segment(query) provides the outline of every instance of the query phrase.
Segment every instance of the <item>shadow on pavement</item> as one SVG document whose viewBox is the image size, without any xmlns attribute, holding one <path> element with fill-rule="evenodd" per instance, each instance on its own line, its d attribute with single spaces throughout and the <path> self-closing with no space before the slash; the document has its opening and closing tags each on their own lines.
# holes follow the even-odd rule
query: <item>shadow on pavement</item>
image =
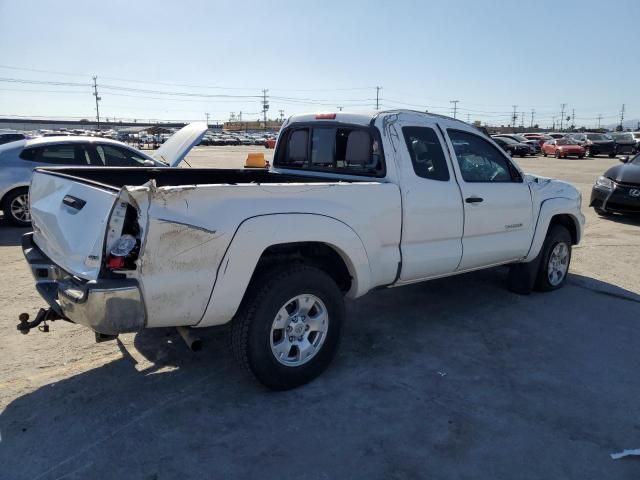
<svg viewBox="0 0 640 480">
<path fill-rule="evenodd" d="M 625 225 L 640 226 L 640 214 L 636 215 L 626 215 L 613 213 L 606 215 L 599 215 L 600 218 L 604 220 L 608 220 Z"/>
<path fill-rule="evenodd" d="M 121 359 L 31 392 L 11 402 L 0 417 L 0 464 L 6 479 L 141 478 L 147 479 L 226 478 L 521 478 L 628 478 L 637 473 L 637 462 L 609 459 L 609 453 L 640 446 L 640 382 L 636 381 L 640 361 L 637 295 L 590 278 L 573 276 L 566 288 L 550 293 L 519 296 L 504 290 L 505 269 L 497 269 L 396 289 L 380 290 L 350 304 L 341 350 L 333 364 L 319 379 L 297 390 L 278 393 L 267 391 L 236 366 L 227 348 L 224 330 L 203 330 L 205 349 L 197 354 L 189 352 L 173 329 L 148 330 L 135 336 L 135 349 L 153 363 L 153 367 L 141 371 L 124 347 Z"/>
<path fill-rule="evenodd" d="M 21 244 L 21 239 L 22 235 L 31 231 L 31 227 L 24 228 L 16 227 L 6 221 L 0 217 L 0 247 L 5 246 L 16 246 Z"/>
</svg>

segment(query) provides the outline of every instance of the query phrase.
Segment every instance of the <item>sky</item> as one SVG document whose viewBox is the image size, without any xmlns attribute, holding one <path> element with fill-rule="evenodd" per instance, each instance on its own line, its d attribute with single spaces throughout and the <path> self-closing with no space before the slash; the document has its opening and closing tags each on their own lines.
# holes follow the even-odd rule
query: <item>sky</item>
<svg viewBox="0 0 640 480">
<path fill-rule="evenodd" d="M 91 76 L 97 75 L 101 118 L 152 120 L 205 120 L 228 120 L 231 112 L 243 112 L 243 119 L 257 119 L 262 109 L 262 89 L 268 89 L 269 117 L 312 111 L 361 111 L 375 109 L 378 85 L 380 108 L 407 108 L 451 115 L 457 99 L 457 118 L 497 125 L 510 125 L 513 105 L 526 126 L 532 121 L 543 126 L 558 122 L 563 103 L 565 116 L 575 113 L 575 126 L 595 126 L 599 114 L 603 125 L 619 123 L 621 106 L 625 104 L 625 119 L 640 119 L 640 100 L 635 82 L 640 76 L 640 65 L 636 53 L 640 0 L 531 1 L 525 4 L 517 1 L 348 1 L 256 1 L 150 1 L 0 0 L 0 116 L 71 118 L 96 118 Z"/>
</svg>

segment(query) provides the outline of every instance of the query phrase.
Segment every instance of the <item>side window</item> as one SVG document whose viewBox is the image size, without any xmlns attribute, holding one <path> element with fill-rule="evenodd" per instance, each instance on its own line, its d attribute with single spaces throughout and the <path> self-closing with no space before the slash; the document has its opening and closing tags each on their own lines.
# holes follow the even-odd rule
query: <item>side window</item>
<svg viewBox="0 0 640 480">
<path fill-rule="evenodd" d="M 327 125 L 310 128 L 297 129 L 288 133 L 282 150 L 278 152 L 274 165 L 286 168 L 298 168 L 322 171 L 328 170 L 356 175 L 371 175 L 380 176 L 384 175 L 384 168 L 381 150 L 378 141 L 374 139 L 368 130 L 363 128 L 336 127 Z"/>
<path fill-rule="evenodd" d="M 108 145 L 96 145 L 96 152 L 101 162 L 106 166 L 122 166 L 126 167 L 131 166 L 144 166 L 144 159 L 133 152 L 126 149 Z"/>
<path fill-rule="evenodd" d="M 20 155 L 21 159 L 42 163 L 58 165 L 89 165 L 89 158 L 86 151 L 82 146 L 71 144 L 61 144 L 25 149 Z"/>
<path fill-rule="evenodd" d="M 425 127 L 403 127 L 402 130 L 416 175 L 429 179 L 443 181 L 448 181 L 450 177 L 448 167 L 440 141 L 436 133 L 433 129 Z"/>
<path fill-rule="evenodd" d="M 448 130 L 448 134 L 450 138 L 458 162 L 462 177 L 465 182 L 509 182 L 514 181 L 511 174 L 512 168 L 505 156 L 486 140 L 476 135 L 466 132 L 458 130 Z"/>
</svg>

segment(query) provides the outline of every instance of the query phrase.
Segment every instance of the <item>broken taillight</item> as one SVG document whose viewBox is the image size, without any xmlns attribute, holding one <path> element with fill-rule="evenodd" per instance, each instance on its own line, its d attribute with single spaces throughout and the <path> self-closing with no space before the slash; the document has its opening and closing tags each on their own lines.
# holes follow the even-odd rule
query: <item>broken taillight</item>
<svg viewBox="0 0 640 480">
<path fill-rule="evenodd" d="M 131 265 L 135 260 L 136 252 L 138 245 L 137 239 L 132 235 L 128 234 L 124 234 L 114 244 L 109 252 L 106 262 L 107 269 L 121 269 Z"/>
</svg>

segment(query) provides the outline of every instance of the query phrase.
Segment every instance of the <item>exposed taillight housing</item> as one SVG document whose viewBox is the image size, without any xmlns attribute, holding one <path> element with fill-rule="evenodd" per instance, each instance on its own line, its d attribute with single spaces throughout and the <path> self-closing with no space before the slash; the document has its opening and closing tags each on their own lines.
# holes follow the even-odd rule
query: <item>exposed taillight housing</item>
<svg viewBox="0 0 640 480">
<path fill-rule="evenodd" d="M 123 234 L 114 244 L 108 253 L 106 261 L 106 267 L 111 270 L 130 269 L 135 267 L 135 262 L 139 249 L 139 242 L 133 235 L 127 234 Z"/>
<path fill-rule="evenodd" d="M 118 199 L 110 216 L 108 226 L 106 240 L 104 266 L 106 270 L 114 271 L 129 270 L 135 270 L 136 266 L 136 262 L 140 248 L 140 228 L 138 222 L 138 215 L 136 209 L 128 202 L 123 199 Z"/>
</svg>

